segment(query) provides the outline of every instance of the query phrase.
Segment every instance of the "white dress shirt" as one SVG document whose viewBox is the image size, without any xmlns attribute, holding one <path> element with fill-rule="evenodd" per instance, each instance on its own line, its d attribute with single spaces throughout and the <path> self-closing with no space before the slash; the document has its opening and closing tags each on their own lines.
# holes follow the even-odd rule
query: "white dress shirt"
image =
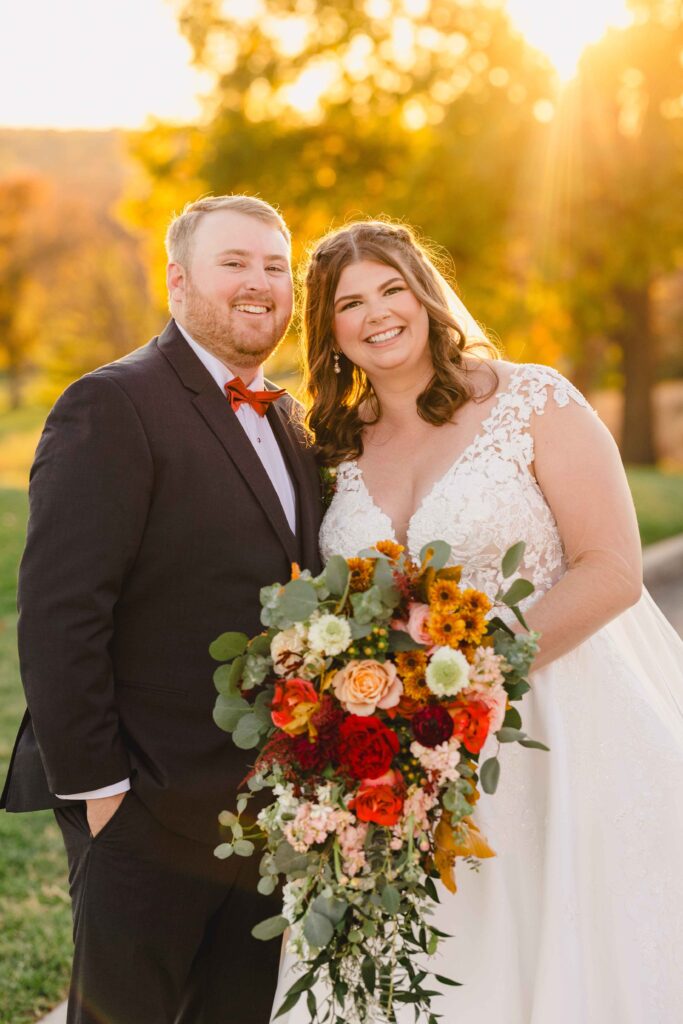
<svg viewBox="0 0 683 1024">
<path fill-rule="evenodd" d="M 280 500 L 292 533 L 296 533 L 296 493 L 282 454 L 267 417 L 261 416 L 248 404 L 242 403 L 235 414 L 262 463 Z M 219 359 L 196 342 L 176 320 L 177 327 L 191 348 L 211 375 L 228 403 L 224 388 L 226 384 L 235 377 L 235 373 L 225 366 Z M 126 792 L 130 789 L 130 779 L 125 779 L 100 789 L 74 794 L 55 794 L 58 798 L 68 800 L 85 800 L 102 798 Z M 248 386 L 251 390 L 264 390 L 264 371 L 260 366 L 255 376 Z"/>
</svg>

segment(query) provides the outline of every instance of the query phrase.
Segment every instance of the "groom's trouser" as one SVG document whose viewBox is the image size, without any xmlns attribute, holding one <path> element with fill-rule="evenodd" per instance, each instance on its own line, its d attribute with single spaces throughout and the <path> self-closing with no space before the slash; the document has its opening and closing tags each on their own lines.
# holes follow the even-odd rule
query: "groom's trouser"
<svg viewBox="0 0 683 1024">
<path fill-rule="evenodd" d="M 249 935 L 255 923 L 278 912 L 277 902 L 257 894 L 258 856 L 218 861 L 211 848 L 170 832 L 155 819 L 133 792 L 128 793 L 110 822 L 93 838 L 89 833 L 84 804 L 61 808 L 55 812 L 66 845 L 73 910 L 75 948 L 67 1024 L 269 1024 L 279 959 L 279 941 L 259 942 Z"/>
</svg>

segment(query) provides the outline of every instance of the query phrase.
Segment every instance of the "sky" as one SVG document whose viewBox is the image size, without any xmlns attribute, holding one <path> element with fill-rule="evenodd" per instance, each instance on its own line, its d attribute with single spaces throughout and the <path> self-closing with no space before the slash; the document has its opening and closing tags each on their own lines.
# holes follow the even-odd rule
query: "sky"
<svg viewBox="0 0 683 1024">
<path fill-rule="evenodd" d="M 190 66 L 190 46 L 181 35 L 171 2 L 163 0 L 0 0 L 0 127 L 135 128 L 143 126 L 149 116 L 178 121 L 196 120 L 201 108 L 198 96 L 209 89 L 210 81 Z M 531 43 L 549 54 L 563 78 L 570 77 L 583 44 L 599 39 L 607 24 L 626 23 L 625 0 L 507 0 L 511 15 Z"/>
</svg>

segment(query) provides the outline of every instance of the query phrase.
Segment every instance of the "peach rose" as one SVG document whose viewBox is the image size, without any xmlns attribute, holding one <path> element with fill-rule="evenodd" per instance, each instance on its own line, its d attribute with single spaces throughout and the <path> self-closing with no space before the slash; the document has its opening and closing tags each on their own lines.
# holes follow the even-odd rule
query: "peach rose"
<svg viewBox="0 0 683 1024">
<path fill-rule="evenodd" d="M 394 666 L 389 660 L 382 663 L 373 660 L 352 660 L 342 669 L 336 672 L 332 680 L 332 686 L 337 697 L 350 713 L 362 716 L 373 715 L 377 707 L 384 709 L 396 707 L 403 691 L 403 686 Z"/>
</svg>

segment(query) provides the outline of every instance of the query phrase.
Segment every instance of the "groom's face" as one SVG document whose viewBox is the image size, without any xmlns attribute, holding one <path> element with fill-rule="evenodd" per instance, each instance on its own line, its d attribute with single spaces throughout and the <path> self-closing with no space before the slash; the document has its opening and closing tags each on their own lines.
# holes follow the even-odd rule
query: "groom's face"
<svg viewBox="0 0 683 1024">
<path fill-rule="evenodd" d="M 172 292 L 175 316 L 195 340 L 217 356 L 232 369 L 255 369 L 272 353 L 286 332 L 292 315 L 293 295 L 289 245 L 277 227 L 253 217 L 227 210 L 218 210 L 204 215 L 197 226 L 187 267 L 178 269 L 180 273 Z"/>
</svg>

